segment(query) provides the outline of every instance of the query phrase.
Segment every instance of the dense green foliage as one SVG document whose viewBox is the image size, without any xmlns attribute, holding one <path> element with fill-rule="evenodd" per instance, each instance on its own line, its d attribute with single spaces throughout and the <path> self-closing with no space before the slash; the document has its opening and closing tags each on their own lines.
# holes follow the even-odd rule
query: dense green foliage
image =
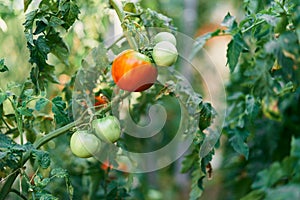
<svg viewBox="0 0 300 200">
<path fill-rule="evenodd" d="M 238 23 L 232 15 L 227 14 L 222 24 L 228 28 L 224 31 L 217 31 L 219 35 L 230 34 L 232 39 L 228 46 L 227 53 L 228 65 L 231 72 L 230 81 L 227 86 L 228 104 L 228 115 L 225 123 L 224 132 L 228 137 L 228 141 L 234 149 L 226 146 L 224 154 L 224 167 L 222 171 L 225 183 L 223 199 L 239 199 L 248 193 L 243 199 L 299 199 L 299 158 L 297 153 L 300 130 L 300 90 L 299 86 L 300 74 L 299 70 L 300 62 L 300 51 L 299 47 L 300 41 L 300 6 L 299 1 L 288 0 L 261 2 L 262 1 L 244 1 L 245 17 Z M 244 157 L 237 157 L 233 149 Z"/>
</svg>

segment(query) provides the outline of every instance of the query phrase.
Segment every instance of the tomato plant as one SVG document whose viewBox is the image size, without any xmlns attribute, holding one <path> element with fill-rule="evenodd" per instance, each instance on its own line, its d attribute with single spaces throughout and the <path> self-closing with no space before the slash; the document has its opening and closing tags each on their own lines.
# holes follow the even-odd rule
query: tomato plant
<svg viewBox="0 0 300 200">
<path fill-rule="evenodd" d="M 177 28 L 172 19 L 156 11 L 171 11 L 181 25 L 178 30 L 193 24 L 183 24 L 185 16 L 198 16 L 197 23 L 213 20 L 215 16 L 209 15 L 210 8 L 215 7 L 217 0 L 191 5 L 194 1 L 144 1 L 140 2 L 111 0 L 106 1 L 44 0 L 39 1 L 25 0 L 21 11 L 17 1 L 2 0 L 0 4 L 0 43 L 3 48 L 0 53 L 0 200 L 11 199 L 192 199 L 226 199 L 260 200 L 265 199 L 299 199 L 300 178 L 300 82 L 300 49 L 300 2 L 296 0 L 234 0 L 239 17 L 224 12 L 224 21 L 216 29 L 196 38 L 191 46 L 174 36 Z M 186 72 L 182 59 L 176 61 L 179 53 L 187 49 L 191 51 L 188 61 L 200 60 L 207 65 L 203 51 L 208 40 L 223 37 L 230 38 L 226 53 L 229 76 L 226 84 L 227 100 L 226 119 L 223 124 L 221 140 L 214 132 L 211 125 L 219 114 L 214 109 L 214 104 L 206 101 L 199 93 L 191 90 L 177 71 Z M 171 143 L 176 128 L 183 129 L 184 136 L 192 138 L 192 142 L 183 158 L 158 171 L 143 173 L 128 173 L 135 165 L 162 164 L 168 160 L 164 152 L 162 159 L 149 158 L 148 162 L 138 163 L 129 155 L 131 150 L 146 157 L 150 152 L 158 152 L 166 144 Z M 119 20 L 124 33 L 107 47 L 106 38 L 117 25 L 115 20 Z M 132 118 L 131 123 L 137 123 L 136 129 L 121 127 L 118 119 L 120 115 Z M 203 93 L 201 82 L 194 73 L 187 74 L 198 92 Z M 142 130 L 146 138 L 135 138 L 136 130 Z M 184 13 L 197 7 L 205 8 L 203 12 Z M 213 160 L 215 153 L 220 166 L 215 167 Z M 164 119 L 161 110 L 162 105 L 168 115 Z M 156 133 L 161 121 L 165 126 Z M 172 68 L 156 68 L 156 66 L 172 66 Z M 116 90 L 115 85 L 127 92 Z M 103 164 L 99 161 L 97 156 L 103 158 Z M 178 149 L 166 153 L 174 154 Z M 81 159 L 91 157 L 94 153 L 98 155 L 88 159 Z M 102 140 L 114 144 L 104 144 Z M 155 32 L 151 27 L 159 28 Z M 178 176 L 179 171 L 185 175 Z M 23 61 L 29 58 L 28 64 Z"/>
<path fill-rule="evenodd" d="M 70 146 L 72 153 L 79 157 L 84 158 L 92 157 L 93 154 L 100 150 L 101 146 L 101 142 L 100 141 L 95 135 L 91 134 L 86 131 L 78 131 L 74 133 L 73 133 L 70 140 Z"/>
<path fill-rule="evenodd" d="M 149 57 L 133 50 L 126 50 L 118 55 L 114 60 L 112 66 L 112 76 L 114 81 L 118 87 L 124 90 L 133 92 L 140 92 L 145 90 L 151 87 L 155 82 L 158 74 L 156 68 L 151 62 Z"/>
<path fill-rule="evenodd" d="M 94 120 L 92 122 L 92 128 L 94 132 L 98 137 L 104 141 L 112 143 L 116 142 L 120 137 L 121 133 L 121 129 L 119 121 L 115 116 L 108 116 L 103 118 Z"/>
</svg>

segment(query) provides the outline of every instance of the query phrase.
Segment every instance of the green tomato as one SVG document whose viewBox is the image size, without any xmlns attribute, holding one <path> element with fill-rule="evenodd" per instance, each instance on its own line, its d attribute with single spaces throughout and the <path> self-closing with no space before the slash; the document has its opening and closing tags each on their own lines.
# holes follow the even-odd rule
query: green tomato
<svg viewBox="0 0 300 200">
<path fill-rule="evenodd" d="M 95 135 L 91 134 L 86 131 L 77 131 L 71 136 L 70 145 L 71 150 L 73 154 L 81 158 L 85 158 L 92 157 L 92 155 L 98 151 L 101 147 L 101 142 Z"/>
<path fill-rule="evenodd" d="M 95 134 L 102 140 L 107 142 L 112 143 L 116 142 L 120 137 L 121 133 L 121 130 L 119 121 L 116 117 L 112 116 L 108 116 L 100 119 L 93 120 L 92 123 L 92 127 Z"/>
<path fill-rule="evenodd" d="M 175 46 L 176 46 L 176 42 L 177 44 L 175 36 L 171 33 L 167 32 L 161 32 L 156 35 L 155 36 L 153 40 L 154 40 L 155 44 L 156 44 L 163 41 L 167 41 L 171 43 Z"/>
<path fill-rule="evenodd" d="M 156 44 L 153 49 L 152 55 L 155 63 L 159 66 L 169 66 L 173 65 L 176 61 L 178 56 L 178 53 L 176 48 L 172 43 L 165 41 L 164 41 Z"/>
</svg>

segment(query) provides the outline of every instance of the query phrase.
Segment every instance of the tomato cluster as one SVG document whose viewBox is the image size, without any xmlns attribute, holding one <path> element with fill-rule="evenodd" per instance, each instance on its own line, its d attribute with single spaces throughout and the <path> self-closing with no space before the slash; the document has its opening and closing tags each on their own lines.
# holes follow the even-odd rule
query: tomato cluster
<svg viewBox="0 0 300 200">
<path fill-rule="evenodd" d="M 178 53 L 176 47 L 176 39 L 174 35 L 168 32 L 160 32 L 153 38 L 153 42 L 154 46 L 152 52 L 152 57 L 154 62 L 153 64 L 148 56 L 136 51 L 132 50 L 133 49 L 126 50 L 119 54 L 114 60 L 112 64 L 112 70 L 111 68 L 112 77 L 115 83 L 120 89 L 132 92 L 140 92 L 146 90 L 152 86 L 155 82 L 158 75 L 157 66 L 171 66 L 177 61 Z"/>
<path fill-rule="evenodd" d="M 153 53 L 152 55 L 155 62 L 158 66 L 163 66 L 167 67 L 172 65 L 176 62 L 178 55 L 177 49 L 176 46 L 176 39 L 174 35 L 168 32 L 160 32 L 162 33 L 158 33 L 154 38 L 154 41 L 156 44 L 153 49 Z"/>
<path fill-rule="evenodd" d="M 102 142 L 113 143 L 117 141 L 120 138 L 121 132 L 120 124 L 117 118 L 113 116 L 108 116 L 100 119 L 96 119 L 92 121 L 92 128 L 91 132 L 87 130 L 76 131 L 71 137 L 70 143 L 70 147 L 73 154 L 79 157 L 83 158 L 87 158 L 100 151 Z"/>
<path fill-rule="evenodd" d="M 123 51 L 114 60 L 112 64 L 112 70 L 111 68 L 112 77 L 115 83 L 120 89 L 132 92 L 141 92 L 151 87 L 156 81 L 158 74 L 157 67 L 166 67 L 171 66 L 176 62 L 178 55 L 176 47 L 177 42 L 175 36 L 168 32 L 160 32 L 153 37 L 150 57 L 146 55 L 131 49 Z M 119 139 L 121 135 L 121 127 L 118 119 L 113 116 L 109 116 L 102 118 L 93 120 L 91 123 L 91 130 L 83 130 L 75 132 L 71 137 L 70 144 L 71 151 L 77 156 L 83 158 L 87 158 L 100 151 L 102 142 L 113 143 Z M 97 96 L 95 99 L 95 106 L 96 110 L 103 105 L 104 106 L 108 103 L 108 99 L 104 96 Z"/>
</svg>

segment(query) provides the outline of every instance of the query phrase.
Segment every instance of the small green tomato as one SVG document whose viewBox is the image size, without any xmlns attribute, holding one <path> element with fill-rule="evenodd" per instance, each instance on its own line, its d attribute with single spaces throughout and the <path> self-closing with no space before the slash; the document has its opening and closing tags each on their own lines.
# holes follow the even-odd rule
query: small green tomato
<svg viewBox="0 0 300 200">
<path fill-rule="evenodd" d="M 176 48 L 172 43 L 165 41 L 157 43 L 155 46 L 154 46 L 152 55 L 155 63 L 159 66 L 163 66 L 167 67 L 172 65 L 176 62 L 178 55 L 177 49 Z"/>
<path fill-rule="evenodd" d="M 171 33 L 167 32 L 161 32 L 156 35 L 155 36 L 153 40 L 154 40 L 155 44 L 156 44 L 163 41 L 167 41 L 171 43 L 175 46 L 176 46 L 176 42 L 177 44 L 175 36 Z"/>
<path fill-rule="evenodd" d="M 116 117 L 112 116 L 108 116 L 100 119 L 93 120 L 92 123 L 92 127 L 95 134 L 102 140 L 107 142 L 112 143 L 116 142 L 120 137 L 121 133 L 121 130 L 119 121 Z"/>
<path fill-rule="evenodd" d="M 92 155 L 98 151 L 101 147 L 101 142 L 95 135 L 91 134 L 86 131 L 77 131 L 71 136 L 70 145 L 71 150 L 73 154 L 81 158 L 85 158 L 92 157 Z"/>
</svg>

